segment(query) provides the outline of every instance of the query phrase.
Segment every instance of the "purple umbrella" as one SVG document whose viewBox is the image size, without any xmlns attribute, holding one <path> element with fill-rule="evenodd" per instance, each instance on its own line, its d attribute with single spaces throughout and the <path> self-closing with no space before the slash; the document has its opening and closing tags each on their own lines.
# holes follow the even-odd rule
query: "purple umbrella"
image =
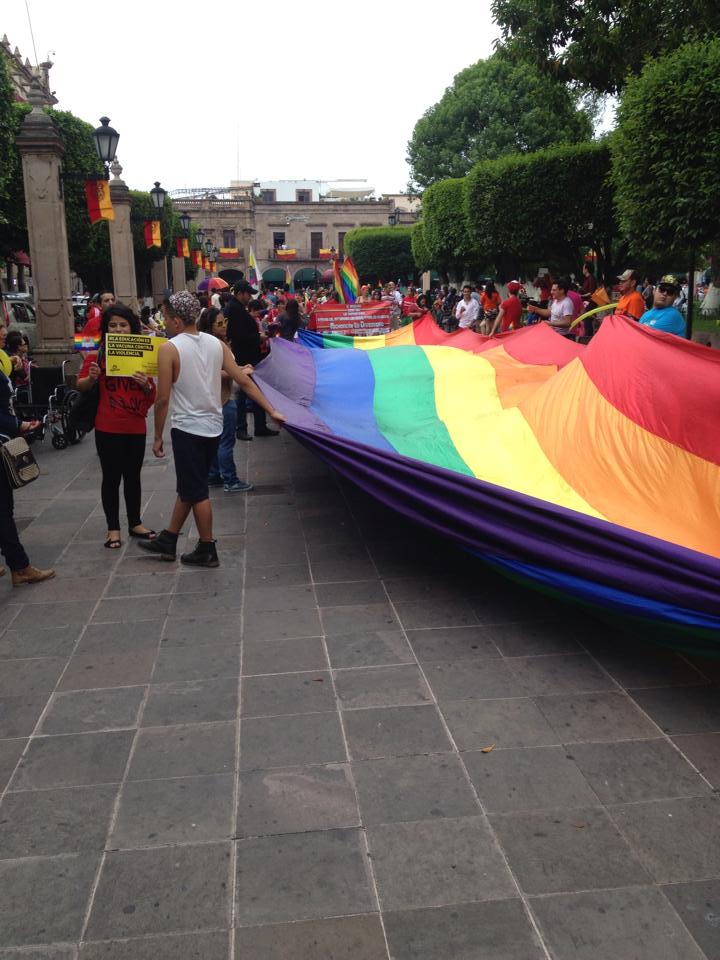
<svg viewBox="0 0 720 960">
<path fill-rule="evenodd" d="M 205 278 L 198 283 L 197 288 L 197 292 L 206 292 L 208 288 L 209 278 Z"/>
</svg>

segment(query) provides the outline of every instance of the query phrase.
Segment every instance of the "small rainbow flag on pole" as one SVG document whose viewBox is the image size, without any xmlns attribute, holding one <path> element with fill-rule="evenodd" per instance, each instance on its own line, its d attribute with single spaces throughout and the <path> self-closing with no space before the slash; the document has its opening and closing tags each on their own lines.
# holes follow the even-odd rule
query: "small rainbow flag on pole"
<svg viewBox="0 0 720 960">
<path fill-rule="evenodd" d="M 357 300 L 357 296 L 359 291 L 359 278 L 353 262 L 349 257 L 346 257 L 341 265 L 338 260 L 333 260 L 334 280 L 335 289 L 338 293 L 342 303 L 353 303 Z"/>
<path fill-rule="evenodd" d="M 290 292 L 292 289 L 292 276 L 288 265 L 285 265 L 285 279 L 284 281 L 287 287 Z"/>
<path fill-rule="evenodd" d="M 101 336 L 99 332 L 97 335 L 89 335 L 79 332 L 74 334 L 74 349 L 77 351 L 98 351 L 101 343 Z"/>
</svg>

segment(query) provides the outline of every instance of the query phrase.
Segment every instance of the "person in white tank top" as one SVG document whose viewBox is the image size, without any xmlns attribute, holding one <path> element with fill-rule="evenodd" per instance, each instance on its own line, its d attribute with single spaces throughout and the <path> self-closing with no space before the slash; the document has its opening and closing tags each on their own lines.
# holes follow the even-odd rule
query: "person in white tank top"
<svg viewBox="0 0 720 960">
<path fill-rule="evenodd" d="M 181 556 L 181 563 L 215 567 L 219 565 L 213 534 L 212 511 L 209 497 L 208 471 L 215 457 L 223 425 L 221 382 L 223 369 L 241 389 L 277 422 L 287 419 L 269 403 L 250 377 L 252 367 L 239 367 L 228 346 L 213 336 L 198 331 L 196 324 L 201 309 L 199 301 L 186 290 L 170 296 L 166 314 L 166 326 L 173 339 L 159 348 L 158 356 L 157 394 L 155 404 L 155 433 L 153 452 L 156 457 L 164 457 L 163 432 L 172 396 L 171 436 L 177 481 L 177 496 L 170 523 L 154 540 L 139 542 L 142 548 L 164 560 L 176 560 L 177 539 L 191 511 L 200 536 L 195 550 Z"/>
</svg>

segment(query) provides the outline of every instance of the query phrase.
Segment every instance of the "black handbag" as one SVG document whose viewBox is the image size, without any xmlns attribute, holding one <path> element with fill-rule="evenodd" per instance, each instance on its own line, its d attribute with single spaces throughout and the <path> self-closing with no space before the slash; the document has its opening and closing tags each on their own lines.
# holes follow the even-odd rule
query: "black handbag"
<svg viewBox="0 0 720 960">
<path fill-rule="evenodd" d="M 68 423 L 70 428 L 82 434 L 86 434 L 94 429 L 100 398 L 99 377 L 90 390 L 80 392 L 68 415 Z M 99 364 L 102 358 L 102 346 L 95 361 Z"/>
</svg>

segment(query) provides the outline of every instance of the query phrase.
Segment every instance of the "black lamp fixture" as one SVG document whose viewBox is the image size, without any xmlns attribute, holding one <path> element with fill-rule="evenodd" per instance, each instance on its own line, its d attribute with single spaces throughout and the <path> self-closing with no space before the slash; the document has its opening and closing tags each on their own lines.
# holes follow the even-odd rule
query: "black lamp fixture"
<svg viewBox="0 0 720 960">
<path fill-rule="evenodd" d="M 181 213 L 179 218 L 180 224 L 182 230 L 185 234 L 189 234 L 191 219 L 187 212 Z"/>
<path fill-rule="evenodd" d="M 162 213 L 165 199 L 167 192 L 160 185 L 160 181 L 155 181 L 153 189 L 150 192 L 153 204 L 158 215 Z"/>
<path fill-rule="evenodd" d="M 108 117 L 100 117 L 101 126 L 95 129 L 93 136 L 97 153 L 99 158 L 103 163 L 107 172 L 108 165 L 115 159 L 118 144 L 120 136 L 118 132 L 110 126 Z"/>
<path fill-rule="evenodd" d="M 205 236 L 204 230 L 200 227 L 196 232 L 196 238 L 198 245 L 202 248 Z"/>
<path fill-rule="evenodd" d="M 213 248 L 213 242 L 209 238 L 204 241 L 204 247 L 206 255 L 209 257 Z"/>
</svg>

